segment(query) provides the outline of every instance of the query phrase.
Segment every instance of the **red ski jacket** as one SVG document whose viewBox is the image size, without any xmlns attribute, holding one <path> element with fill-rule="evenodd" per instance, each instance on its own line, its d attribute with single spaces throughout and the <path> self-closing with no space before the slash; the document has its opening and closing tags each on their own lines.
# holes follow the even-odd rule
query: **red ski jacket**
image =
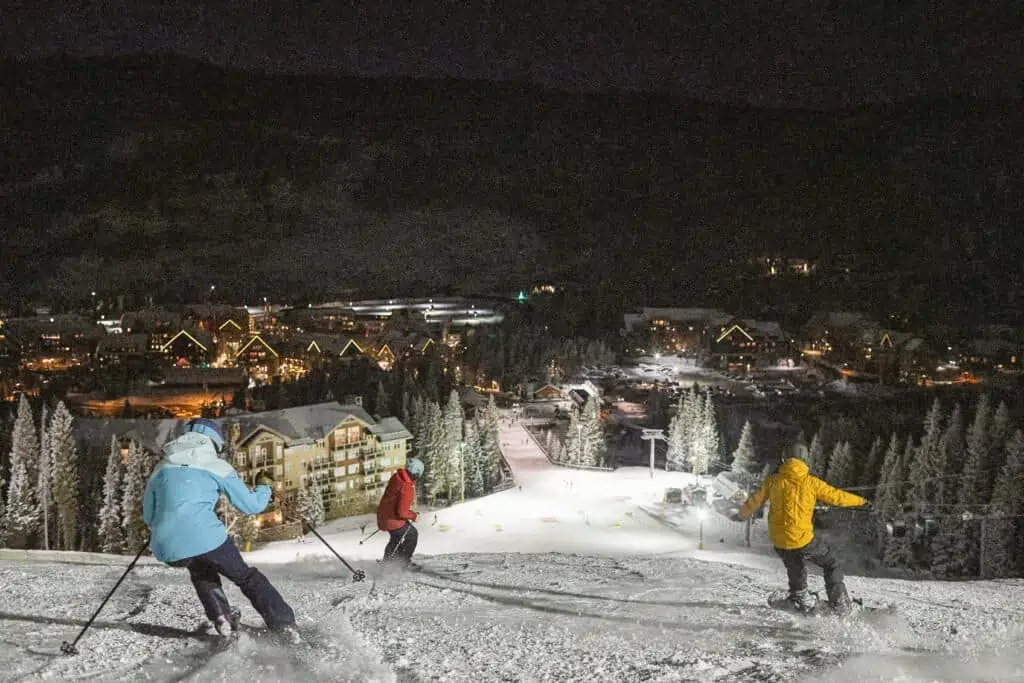
<svg viewBox="0 0 1024 683">
<path fill-rule="evenodd" d="M 383 531 L 392 531 L 402 528 L 409 521 L 416 521 L 417 515 L 411 508 L 415 498 L 415 487 L 412 479 L 408 472 L 403 468 L 392 475 L 381 498 L 377 511 L 378 528 Z"/>
</svg>

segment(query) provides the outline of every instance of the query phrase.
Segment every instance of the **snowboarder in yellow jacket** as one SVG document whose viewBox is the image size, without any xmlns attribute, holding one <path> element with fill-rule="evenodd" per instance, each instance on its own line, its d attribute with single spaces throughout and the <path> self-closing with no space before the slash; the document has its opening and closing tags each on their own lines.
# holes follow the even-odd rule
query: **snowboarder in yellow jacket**
<svg viewBox="0 0 1024 683">
<path fill-rule="evenodd" d="M 734 518 L 737 522 L 748 519 L 767 501 L 769 505 L 768 519 L 769 537 L 787 570 L 790 591 L 789 599 L 800 611 L 813 608 L 813 601 L 807 591 L 807 574 L 805 561 L 809 561 L 823 568 L 827 595 L 833 609 L 841 613 L 849 612 L 851 603 L 845 587 L 843 573 L 836 558 L 825 541 L 814 536 L 812 519 L 817 501 L 839 507 L 858 507 L 871 505 L 865 498 L 835 488 L 809 473 L 805 446 L 798 444 L 792 447 L 777 473 L 769 476 L 759 489 L 748 498 Z"/>
</svg>

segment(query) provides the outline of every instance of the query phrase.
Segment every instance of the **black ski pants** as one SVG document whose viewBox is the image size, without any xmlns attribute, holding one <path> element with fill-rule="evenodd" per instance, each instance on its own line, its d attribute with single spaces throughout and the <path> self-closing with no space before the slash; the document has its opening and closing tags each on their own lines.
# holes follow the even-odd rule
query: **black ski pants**
<svg viewBox="0 0 1024 683">
<path fill-rule="evenodd" d="M 398 560 L 408 564 L 411 560 L 416 548 L 418 541 L 418 531 L 412 523 L 407 522 L 405 526 L 396 530 L 389 531 L 390 539 L 385 549 L 384 557 L 384 561 Z"/>
<path fill-rule="evenodd" d="M 247 565 L 229 537 L 222 545 L 204 554 L 171 562 L 170 566 L 187 568 L 198 596 L 210 621 L 214 621 L 221 615 L 230 616 L 231 608 L 222 586 L 220 577 L 224 576 L 238 587 L 264 620 L 268 628 L 275 630 L 295 624 L 295 617 L 291 608 L 265 576 L 257 569 Z"/>
<path fill-rule="evenodd" d="M 787 571 L 791 594 L 802 591 L 807 590 L 807 576 L 806 561 L 812 562 L 823 569 L 826 591 L 829 601 L 835 604 L 846 592 L 844 581 L 845 577 L 837 559 L 827 544 L 821 538 L 816 537 L 804 547 L 793 549 L 774 548 L 781 558 Z"/>
</svg>

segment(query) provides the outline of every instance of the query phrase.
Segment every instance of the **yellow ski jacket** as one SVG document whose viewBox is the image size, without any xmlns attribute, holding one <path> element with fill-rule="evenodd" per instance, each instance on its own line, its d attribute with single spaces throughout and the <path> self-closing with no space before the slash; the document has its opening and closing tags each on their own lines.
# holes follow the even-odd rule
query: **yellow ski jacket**
<svg viewBox="0 0 1024 683">
<path fill-rule="evenodd" d="M 740 510 L 739 517 L 745 520 L 755 513 L 767 500 L 770 504 L 768 516 L 769 537 L 774 546 L 781 549 L 797 549 L 806 546 L 814 537 L 812 520 L 815 504 L 819 500 L 829 505 L 840 507 L 858 507 L 868 503 L 864 498 L 835 488 L 818 478 L 810 475 L 808 465 L 799 459 L 789 458 L 781 465 L 777 474 L 769 476 L 759 489 L 749 497 Z"/>
</svg>

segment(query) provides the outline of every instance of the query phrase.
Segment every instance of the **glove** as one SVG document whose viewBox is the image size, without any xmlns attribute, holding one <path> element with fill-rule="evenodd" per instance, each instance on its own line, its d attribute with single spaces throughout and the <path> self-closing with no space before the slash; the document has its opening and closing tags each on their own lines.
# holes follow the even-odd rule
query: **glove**
<svg viewBox="0 0 1024 683">
<path fill-rule="evenodd" d="M 873 511 L 873 503 L 870 501 L 865 501 L 865 502 L 861 507 L 862 510 L 869 511 Z"/>
<path fill-rule="evenodd" d="M 737 512 L 730 515 L 729 519 L 734 522 L 742 522 L 746 520 L 740 516 L 739 512 Z"/>
<path fill-rule="evenodd" d="M 261 470 L 256 478 L 256 486 L 266 486 L 273 487 L 274 481 L 272 477 L 265 470 Z"/>
</svg>

